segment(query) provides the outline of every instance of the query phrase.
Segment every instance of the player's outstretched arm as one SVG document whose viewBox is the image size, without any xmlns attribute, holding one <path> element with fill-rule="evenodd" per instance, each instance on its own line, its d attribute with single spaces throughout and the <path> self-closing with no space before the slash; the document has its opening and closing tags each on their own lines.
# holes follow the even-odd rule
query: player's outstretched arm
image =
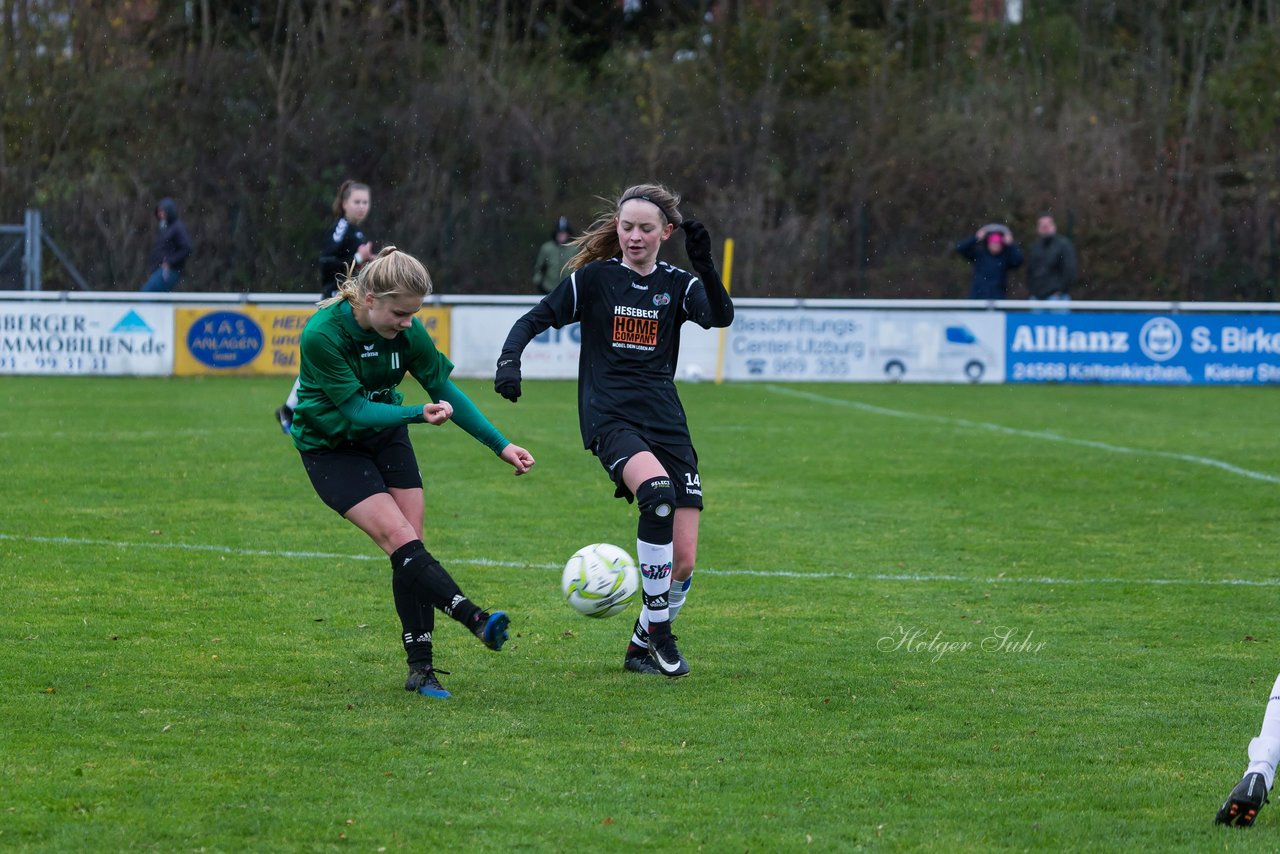
<svg viewBox="0 0 1280 854">
<path fill-rule="evenodd" d="M 504 352 L 500 357 L 496 367 L 494 385 L 495 392 L 511 402 L 517 402 L 522 392 L 521 385 L 522 381 L 520 359 L 517 355 Z"/>
<path fill-rule="evenodd" d="M 515 469 L 515 475 L 519 476 L 529 472 L 536 462 L 530 453 L 522 447 L 509 443 L 498 456 Z"/>
<path fill-rule="evenodd" d="M 453 406 L 446 400 L 442 400 L 438 403 L 433 403 L 424 405 L 423 410 L 423 416 L 425 422 L 434 426 L 442 425 L 450 419 L 453 413 Z"/>
<path fill-rule="evenodd" d="M 495 392 L 514 403 L 521 397 L 521 355 L 531 340 L 550 327 L 560 328 L 576 319 L 576 300 L 573 276 L 567 278 L 552 292 L 514 323 L 504 343 L 496 367 L 494 384 Z"/>
<path fill-rule="evenodd" d="M 694 218 L 681 223 L 685 233 L 685 244 L 686 252 L 695 271 L 702 281 L 708 301 L 708 314 L 712 327 L 721 328 L 731 325 L 733 318 L 733 305 L 728 293 L 717 272 L 711 253 L 711 239 L 708 231 L 702 223 Z"/>
</svg>

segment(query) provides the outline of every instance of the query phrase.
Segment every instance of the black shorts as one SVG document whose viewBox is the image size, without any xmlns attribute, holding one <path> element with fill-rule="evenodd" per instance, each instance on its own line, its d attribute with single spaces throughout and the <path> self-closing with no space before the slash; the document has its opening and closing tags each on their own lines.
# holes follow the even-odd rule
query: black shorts
<svg viewBox="0 0 1280 854">
<path fill-rule="evenodd" d="M 670 477 L 676 494 L 675 506 L 702 509 L 703 502 L 697 454 L 692 445 L 663 445 L 648 440 L 632 429 L 615 429 L 597 438 L 590 448 L 615 484 L 615 497 L 626 499 L 630 504 L 635 498 L 624 482 L 623 472 L 628 460 L 636 454 L 647 451 L 653 453 Z"/>
<path fill-rule="evenodd" d="M 346 441 L 335 448 L 317 451 L 300 451 L 304 466 L 315 490 L 325 504 L 341 515 L 369 497 L 386 492 L 389 488 L 410 489 L 422 487 L 422 479 L 406 426 L 402 425 L 387 429 L 361 441 Z"/>
</svg>

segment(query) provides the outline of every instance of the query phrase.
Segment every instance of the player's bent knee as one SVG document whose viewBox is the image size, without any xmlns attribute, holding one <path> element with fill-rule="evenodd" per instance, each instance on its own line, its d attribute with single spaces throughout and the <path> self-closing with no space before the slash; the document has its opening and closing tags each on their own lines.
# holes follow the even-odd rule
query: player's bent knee
<svg viewBox="0 0 1280 854">
<path fill-rule="evenodd" d="M 658 544 L 671 542 L 673 533 L 676 493 L 670 477 L 663 476 L 651 478 L 640 485 L 635 492 L 636 500 L 641 516 L 638 534 L 641 540 Z"/>
</svg>

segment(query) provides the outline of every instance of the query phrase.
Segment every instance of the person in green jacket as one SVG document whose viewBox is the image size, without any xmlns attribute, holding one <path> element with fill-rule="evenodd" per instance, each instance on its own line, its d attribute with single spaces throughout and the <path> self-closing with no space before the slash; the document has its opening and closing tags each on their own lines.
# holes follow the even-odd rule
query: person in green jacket
<svg viewBox="0 0 1280 854">
<path fill-rule="evenodd" d="M 426 268 L 415 258 L 388 245 L 356 274 L 343 279 L 335 296 L 323 302 L 302 331 L 299 394 L 290 433 L 314 488 L 324 503 L 366 533 L 391 559 L 393 600 L 401 621 L 409 674 L 404 688 L 430 697 L 447 698 L 433 665 L 434 608 L 459 621 L 490 649 L 499 650 L 508 637 L 506 612 L 485 610 L 467 599 L 451 576 L 426 549 L 423 540 L 424 501 L 422 479 L 408 433 L 408 424 L 442 425 L 451 420 L 523 475 L 536 463 L 527 450 L 508 441 L 449 378 L 454 365 L 437 348 L 416 315 L 433 286 Z M 407 372 L 423 387 L 432 402 L 407 406 L 398 387 Z"/>
<path fill-rule="evenodd" d="M 562 280 L 567 263 L 578 253 L 578 246 L 569 244 L 572 238 L 572 231 L 568 218 L 561 216 L 557 221 L 550 239 L 541 246 L 534 266 L 533 283 L 539 293 L 550 294 Z"/>
</svg>

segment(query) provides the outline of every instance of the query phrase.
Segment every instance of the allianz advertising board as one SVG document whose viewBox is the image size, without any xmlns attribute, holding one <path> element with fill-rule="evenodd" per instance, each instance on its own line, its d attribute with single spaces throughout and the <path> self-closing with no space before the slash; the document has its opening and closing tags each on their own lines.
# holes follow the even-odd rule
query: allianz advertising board
<svg viewBox="0 0 1280 854">
<path fill-rule="evenodd" d="M 1014 383 L 1050 382 L 1202 385 L 1280 383 L 1280 316 L 1264 315 L 1122 314 L 1047 313 L 1007 316 L 1006 381 Z"/>
</svg>

